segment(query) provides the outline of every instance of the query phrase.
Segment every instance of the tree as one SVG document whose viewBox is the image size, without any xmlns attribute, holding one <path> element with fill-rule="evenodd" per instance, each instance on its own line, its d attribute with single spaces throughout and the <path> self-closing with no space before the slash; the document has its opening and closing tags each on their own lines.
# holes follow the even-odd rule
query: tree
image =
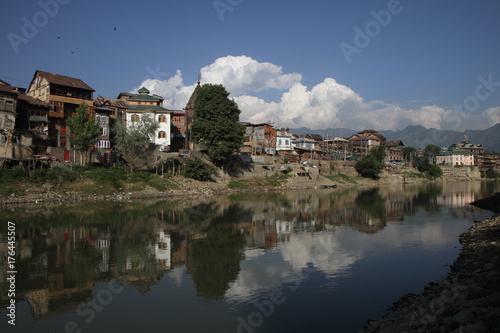
<svg viewBox="0 0 500 333">
<path fill-rule="evenodd" d="M 369 152 L 376 158 L 376 160 L 379 162 L 383 163 L 386 155 L 385 148 L 387 148 L 383 145 L 375 147 Z"/>
<path fill-rule="evenodd" d="M 383 168 L 383 163 L 378 161 L 375 155 L 370 153 L 362 158 L 357 162 L 355 166 L 355 170 L 363 177 L 367 178 L 378 179 L 379 175 Z"/>
<path fill-rule="evenodd" d="M 441 177 L 443 174 L 443 172 L 441 168 L 436 164 L 430 164 L 427 173 L 428 177 L 433 179 Z"/>
<path fill-rule="evenodd" d="M 92 117 L 89 111 L 89 107 L 83 102 L 76 108 L 76 114 L 67 119 L 67 125 L 70 130 L 71 136 L 70 134 L 69 140 L 75 150 L 79 152 L 81 157 L 80 164 L 86 164 L 86 156 L 91 146 L 93 146 L 101 133 L 101 129 L 95 118 Z"/>
<path fill-rule="evenodd" d="M 411 159 L 411 155 L 416 155 L 417 149 L 413 147 L 404 147 L 403 150 L 403 156 L 404 160 L 409 161 Z"/>
<path fill-rule="evenodd" d="M 200 143 L 205 145 L 208 151 L 208 157 L 217 165 L 221 165 L 243 146 L 244 126 L 239 123 L 240 110 L 235 102 L 227 97 L 230 95 L 222 85 L 208 84 L 202 85 L 196 95 L 195 104 L 195 113 L 193 117 L 192 134 L 192 138 L 195 143 Z"/>
<path fill-rule="evenodd" d="M 157 147 L 158 146 L 151 141 L 160 125 L 155 121 L 152 115 L 148 114 L 143 114 L 137 123 L 130 122 L 127 128 L 124 127 L 121 121 L 117 121 L 114 128 L 116 135 L 115 137 L 117 150 L 122 153 L 129 164 L 131 172 L 138 169 L 140 165 L 146 164 L 148 159 L 152 156 Z"/>
</svg>

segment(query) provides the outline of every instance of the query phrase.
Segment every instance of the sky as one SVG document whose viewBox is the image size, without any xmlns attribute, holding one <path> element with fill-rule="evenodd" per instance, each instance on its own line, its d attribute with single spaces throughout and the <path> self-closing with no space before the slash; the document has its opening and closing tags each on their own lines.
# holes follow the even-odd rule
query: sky
<svg viewBox="0 0 500 333">
<path fill-rule="evenodd" d="M 241 110 L 240 120 L 256 123 L 271 122 L 277 127 L 321 129 L 342 127 L 351 129 L 400 130 L 410 125 L 422 125 L 428 128 L 459 130 L 489 128 L 500 121 L 500 2 L 493 0 L 341 0 L 164 0 L 160 1 L 34 0 L 11 1 L 0 0 L 0 78 L 14 86 L 27 87 L 37 69 L 81 79 L 95 90 L 94 96 L 117 97 L 120 92 L 134 92 L 143 86 L 164 98 L 164 107 L 179 110 L 184 108 L 200 74 L 202 83 L 223 84 Z"/>
</svg>

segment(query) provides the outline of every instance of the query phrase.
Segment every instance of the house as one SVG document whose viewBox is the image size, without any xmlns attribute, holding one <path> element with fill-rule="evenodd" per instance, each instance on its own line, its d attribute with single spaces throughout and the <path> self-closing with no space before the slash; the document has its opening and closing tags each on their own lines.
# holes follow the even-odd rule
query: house
<svg viewBox="0 0 500 333">
<path fill-rule="evenodd" d="M 324 148 L 326 152 L 328 157 L 333 160 L 345 160 L 350 157 L 350 153 L 348 149 L 349 147 L 349 142 L 347 139 L 340 137 L 334 137 L 332 138 L 326 138 L 324 141 Z"/>
<path fill-rule="evenodd" d="M 113 128 L 116 122 L 123 122 L 123 117 L 127 109 L 127 105 L 124 100 L 99 96 L 94 99 L 94 105 L 92 108 L 92 112 L 101 129 L 101 133 L 100 136 L 95 144 L 95 153 L 94 155 L 98 162 L 103 163 L 108 163 L 114 145 L 113 134 Z"/>
<path fill-rule="evenodd" d="M 159 124 L 159 126 L 152 139 L 155 144 L 158 145 L 160 151 L 170 151 L 171 139 L 171 117 L 173 110 L 166 109 L 162 106 L 163 102 L 163 97 L 156 95 L 150 95 L 150 92 L 147 88 L 143 87 L 138 90 L 138 94 L 120 93 L 117 99 L 123 99 L 127 106 L 125 113 L 125 117 L 126 127 L 129 128 L 140 121 L 140 119 L 143 115 L 148 114 L 152 115 Z"/>
<path fill-rule="evenodd" d="M 68 139 L 69 132 L 66 125 L 66 120 L 76 113 L 76 109 L 82 102 L 92 108 L 93 104 L 93 94 L 95 90 L 80 79 L 38 70 L 34 74 L 26 94 L 49 104 L 51 109 L 48 114 L 48 127 L 49 145 L 53 147 L 64 148 L 64 160 L 69 162 L 69 155 L 70 143 Z"/>
<path fill-rule="evenodd" d="M 46 139 L 48 138 L 47 127 L 48 120 L 47 116 L 50 106 L 46 103 L 24 94 L 22 89 L 14 87 L 3 81 L 0 84 L 0 157 L 20 159 L 30 158 L 36 153 L 40 152 L 44 153 L 47 144 Z"/>
<path fill-rule="evenodd" d="M 440 165 L 453 166 L 462 166 L 466 165 L 470 166 L 475 165 L 475 157 L 473 153 L 465 151 L 445 151 L 435 156 L 436 164 Z"/>
<path fill-rule="evenodd" d="M 178 152 L 182 149 L 185 149 L 186 141 L 186 112 L 183 110 L 174 110 L 171 116 L 172 119 L 171 124 L 171 152 Z"/>
<path fill-rule="evenodd" d="M 399 161 L 403 161 L 404 160 L 404 156 L 403 151 L 404 145 L 402 141 L 400 140 L 397 140 L 393 141 L 386 141 L 385 144 L 385 162 Z"/>
<path fill-rule="evenodd" d="M 266 154 L 271 155 L 276 155 L 276 141 L 277 133 L 273 126 L 267 123 L 254 124 L 248 123 L 242 123 L 245 127 L 245 131 L 244 135 L 245 145 L 251 147 L 251 154 L 254 155 Z"/>
<path fill-rule="evenodd" d="M 448 148 L 448 151 L 464 151 L 472 153 L 477 155 L 481 155 L 484 151 L 484 147 L 480 144 L 475 144 L 469 143 L 468 137 L 464 135 L 464 140 L 460 143 L 456 143 L 452 145 Z"/>
<path fill-rule="evenodd" d="M 289 128 L 282 128 L 278 130 L 276 130 L 276 153 L 279 154 L 287 154 L 293 151 L 292 139 L 292 135 Z"/>
<path fill-rule="evenodd" d="M 2 82 L 0 85 L 0 151 L 0 157 L 12 158 L 14 153 L 12 147 L 16 140 L 14 133 L 17 110 L 17 99 L 20 93 L 16 89 L 16 88 Z"/>
<path fill-rule="evenodd" d="M 368 154 L 373 148 L 377 146 L 384 145 L 386 141 L 385 137 L 374 130 L 365 130 L 355 134 L 348 138 L 350 149 L 353 155 L 364 156 Z"/>
</svg>

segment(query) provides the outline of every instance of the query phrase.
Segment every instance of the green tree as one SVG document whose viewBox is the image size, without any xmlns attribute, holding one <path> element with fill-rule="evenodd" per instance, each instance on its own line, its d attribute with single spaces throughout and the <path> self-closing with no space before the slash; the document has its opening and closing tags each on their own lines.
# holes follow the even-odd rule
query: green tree
<svg viewBox="0 0 500 333">
<path fill-rule="evenodd" d="M 383 168 L 383 163 L 378 161 L 375 155 L 370 153 L 362 158 L 356 162 L 355 169 L 361 176 L 367 178 L 378 179 L 379 175 Z"/>
<path fill-rule="evenodd" d="M 427 172 L 429 169 L 430 164 L 429 157 L 424 155 L 425 156 L 419 156 L 415 157 L 413 162 L 415 167 L 421 172 Z"/>
<path fill-rule="evenodd" d="M 71 134 L 69 138 L 70 143 L 73 145 L 74 149 L 80 153 L 80 164 L 85 165 L 87 153 L 92 145 L 93 146 L 101 133 L 101 129 L 99 125 L 89 112 L 89 107 L 83 102 L 76 108 L 76 114 L 67 119 L 67 125 Z"/>
<path fill-rule="evenodd" d="M 404 160 L 408 161 L 410 160 L 412 155 L 416 155 L 417 149 L 414 147 L 404 147 L 403 150 L 403 156 Z"/>
<path fill-rule="evenodd" d="M 427 144 L 424 150 L 424 155 L 427 156 L 434 156 L 440 153 L 441 153 L 442 149 L 436 145 L 432 144 Z"/>
<path fill-rule="evenodd" d="M 378 146 L 371 149 L 370 154 L 371 154 L 375 157 L 377 161 L 383 163 L 386 155 L 385 148 L 387 148 L 383 145 L 379 146 Z"/>
<path fill-rule="evenodd" d="M 428 177 L 433 179 L 441 177 L 443 174 L 443 172 L 441 168 L 436 164 L 430 164 L 427 173 Z"/>
<path fill-rule="evenodd" d="M 121 121 L 117 121 L 114 128 L 116 136 L 115 137 L 117 150 L 122 153 L 129 164 L 130 171 L 136 170 L 141 166 L 145 165 L 158 146 L 151 141 L 160 125 L 156 122 L 151 114 L 143 114 L 137 123 L 130 122 L 126 129 Z"/>
<path fill-rule="evenodd" d="M 228 98 L 229 94 L 222 85 L 206 84 L 201 86 L 196 96 L 195 103 L 195 113 L 193 117 L 192 134 L 192 138 L 195 143 L 200 143 L 205 145 L 208 151 L 208 156 L 216 165 L 220 165 L 229 158 L 243 146 L 244 128 L 239 122 L 240 111 L 235 101 Z"/>
<path fill-rule="evenodd" d="M 190 178 L 201 181 L 207 181 L 212 180 L 212 177 L 215 173 L 215 169 L 211 166 L 205 163 L 199 158 L 195 158 L 193 159 L 189 159 L 185 161 L 185 166 L 184 177 Z"/>
</svg>

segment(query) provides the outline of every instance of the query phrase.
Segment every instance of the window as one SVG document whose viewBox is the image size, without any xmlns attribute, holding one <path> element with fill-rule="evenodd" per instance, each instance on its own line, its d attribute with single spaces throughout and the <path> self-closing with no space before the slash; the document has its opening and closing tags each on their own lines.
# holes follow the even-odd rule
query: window
<svg viewBox="0 0 500 333">
<path fill-rule="evenodd" d="M 164 131 L 160 131 L 158 134 L 158 138 L 163 139 L 167 138 L 166 137 L 166 132 Z"/>
<path fill-rule="evenodd" d="M 97 143 L 97 148 L 110 148 L 110 141 L 106 140 L 99 140 Z"/>
<path fill-rule="evenodd" d="M 107 127 L 103 127 L 102 129 L 102 133 L 101 136 L 106 136 L 108 131 L 107 132 L 108 128 Z"/>
<path fill-rule="evenodd" d="M 131 120 L 133 123 L 138 123 L 140 118 L 139 115 L 132 115 Z"/>
<path fill-rule="evenodd" d="M 166 123 L 167 120 L 165 115 L 159 115 L 158 120 L 160 123 Z"/>
</svg>

